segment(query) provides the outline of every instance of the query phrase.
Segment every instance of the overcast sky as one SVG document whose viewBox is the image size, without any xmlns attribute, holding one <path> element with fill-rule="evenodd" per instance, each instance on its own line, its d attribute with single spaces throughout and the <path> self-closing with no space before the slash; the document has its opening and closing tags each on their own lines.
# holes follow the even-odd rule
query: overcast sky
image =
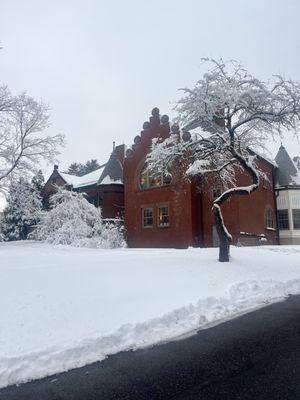
<svg viewBox="0 0 300 400">
<path fill-rule="evenodd" d="M 300 0 L 184 0 L 162 0 L 158 1 L 134 0 L 79 0 L 0 0 L 0 41 L 3 49 L 0 53 L 0 82 L 7 84 L 15 94 L 25 90 L 34 97 L 46 101 L 51 107 L 51 133 L 65 133 L 67 143 L 60 156 L 60 168 L 64 169 L 73 161 L 85 161 L 94 157 L 104 163 L 112 149 L 112 142 L 131 144 L 135 135 L 140 132 L 143 122 L 148 118 L 153 107 L 158 106 L 162 113 L 172 114 L 171 109 L 178 96 L 178 88 L 193 85 L 202 74 L 200 57 L 210 57 L 239 60 L 255 75 L 264 80 L 276 72 L 300 81 Z M 300 154 L 300 145 L 287 138 L 284 143 L 292 155 Z M 270 143 L 273 152 L 278 148 Z"/>
</svg>

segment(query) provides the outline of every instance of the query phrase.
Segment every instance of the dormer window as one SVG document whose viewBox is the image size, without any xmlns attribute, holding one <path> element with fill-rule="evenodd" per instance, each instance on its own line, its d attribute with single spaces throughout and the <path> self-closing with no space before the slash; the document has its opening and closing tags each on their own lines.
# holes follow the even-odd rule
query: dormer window
<svg viewBox="0 0 300 400">
<path fill-rule="evenodd" d="M 171 182 L 171 175 L 170 173 L 164 174 L 155 174 L 148 170 L 147 165 L 148 164 L 144 164 L 139 177 L 139 183 L 140 189 L 145 189 L 164 186 L 170 184 Z"/>
</svg>

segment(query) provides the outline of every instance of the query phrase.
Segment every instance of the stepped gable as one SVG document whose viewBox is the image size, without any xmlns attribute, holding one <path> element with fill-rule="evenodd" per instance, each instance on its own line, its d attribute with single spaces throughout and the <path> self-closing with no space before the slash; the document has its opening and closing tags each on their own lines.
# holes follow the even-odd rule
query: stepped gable
<svg viewBox="0 0 300 400">
<path fill-rule="evenodd" d="M 169 119 L 168 115 L 164 115 L 160 116 L 160 111 L 156 106 L 152 111 L 150 116 L 149 121 L 144 122 L 143 129 L 139 135 L 134 138 L 134 142 L 131 147 L 127 149 L 126 154 L 126 158 L 131 158 L 136 150 L 141 147 L 145 147 L 150 148 L 153 138 L 158 138 L 165 139 L 169 137 L 171 132 L 170 128 Z M 179 133 L 179 127 L 178 130 Z"/>
</svg>

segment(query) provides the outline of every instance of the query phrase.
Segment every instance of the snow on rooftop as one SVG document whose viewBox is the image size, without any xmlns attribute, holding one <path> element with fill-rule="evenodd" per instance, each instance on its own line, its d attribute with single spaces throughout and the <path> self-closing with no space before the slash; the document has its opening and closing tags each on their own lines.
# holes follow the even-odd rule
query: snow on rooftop
<svg viewBox="0 0 300 400">
<path fill-rule="evenodd" d="M 106 164 L 105 164 L 98 168 L 98 169 L 87 174 L 79 177 L 80 176 L 71 175 L 63 172 L 59 172 L 59 173 L 66 182 L 67 184 L 71 185 L 75 188 L 78 188 L 95 184 L 97 183 L 103 171 Z"/>
<path fill-rule="evenodd" d="M 113 184 L 122 184 L 124 183 L 120 180 L 114 180 L 107 175 L 100 183 L 103 184 L 108 184 L 106 185 Z"/>
</svg>

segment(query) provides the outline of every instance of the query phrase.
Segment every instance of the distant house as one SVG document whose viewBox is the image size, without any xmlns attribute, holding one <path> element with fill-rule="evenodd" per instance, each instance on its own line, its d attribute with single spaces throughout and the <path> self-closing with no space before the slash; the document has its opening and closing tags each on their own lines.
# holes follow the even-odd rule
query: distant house
<svg viewBox="0 0 300 400">
<path fill-rule="evenodd" d="M 152 176 L 146 168 L 146 157 L 149 152 L 153 138 L 165 139 L 172 134 L 167 116 L 159 116 L 159 109 L 153 109 L 149 122 L 145 122 L 141 134 L 135 137 L 132 148 L 127 149 L 124 164 L 125 214 L 125 228 L 129 247 L 170 247 L 185 248 L 189 246 L 200 247 L 218 246 L 218 238 L 211 209 L 213 199 L 221 194 L 222 185 L 210 185 L 202 181 L 199 177 L 190 180 L 184 179 L 181 169 L 171 171 L 170 175 Z M 265 172 L 268 179 L 264 180 L 257 190 L 249 196 L 236 196 L 227 201 L 222 207 L 225 223 L 233 237 L 233 244 L 254 245 L 262 243 L 273 244 L 278 244 L 278 235 L 276 219 L 276 203 L 274 191 L 273 180 L 275 165 L 264 158 L 258 156 L 257 161 L 261 170 Z M 251 180 L 247 173 L 239 173 L 237 177 L 237 183 L 242 186 L 249 184 Z"/>
<path fill-rule="evenodd" d="M 275 159 L 278 166 L 276 173 L 275 183 L 276 183 L 275 189 L 277 197 L 278 221 L 280 241 L 281 244 L 300 244 L 300 157 L 296 157 L 292 160 L 283 145 L 281 145 Z"/>
<path fill-rule="evenodd" d="M 120 145 L 115 147 L 108 161 L 95 171 L 79 177 L 63 172 L 59 171 L 58 166 L 54 166 L 54 170 L 44 186 L 42 193 L 44 207 L 49 208 L 49 198 L 56 190 L 57 186 L 61 187 L 63 186 L 71 190 L 86 193 L 87 200 L 97 207 L 101 207 L 103 218 L 108 219 L 121 218 L 124 213 L 124 196 L 123 173 L 124 149 L 124 145 Z"/>
</svg>

